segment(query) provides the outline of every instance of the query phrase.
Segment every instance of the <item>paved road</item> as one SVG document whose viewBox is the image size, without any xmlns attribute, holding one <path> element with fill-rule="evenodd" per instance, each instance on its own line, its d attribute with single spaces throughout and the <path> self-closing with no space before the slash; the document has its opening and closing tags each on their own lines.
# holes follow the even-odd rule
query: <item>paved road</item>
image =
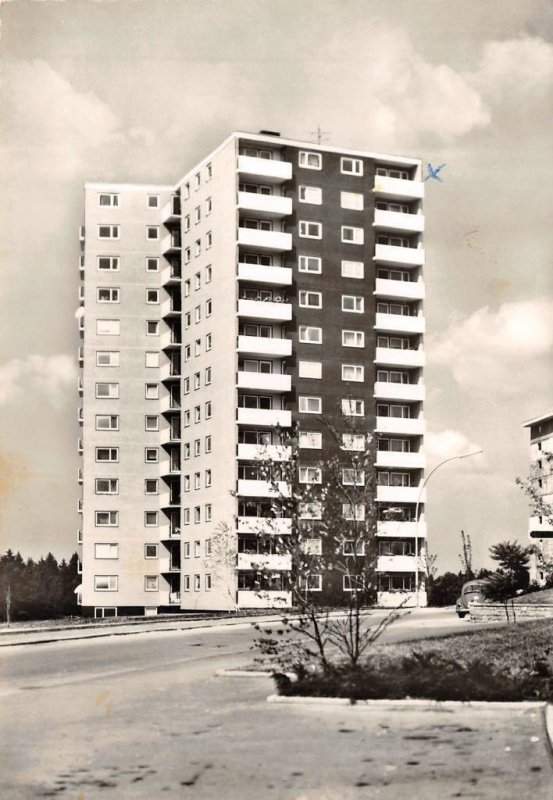
<svg viewBox="0 0 553 800">
<path fill-rule="evenodd" d="M 3 744 L 0 796 L 3 800 L 60 797 L 78 800 L 151 798 L 218 800 L 359 800 L 373 797 L 394 800 L 408 794 L 411 800 L 466 796 L 505 800 L 532 791 L 533 800 L 550 799 L 553 777 L 539 712 L 393 712 L 351 708 L 271 706 L 264 701 L 273 688 L 270 679 L 215 678 L 216 669 L 241 666 L 251 660 L 251 626 L 217 626 L 207 629 L 145 634 L 1 649 L 0 732 Z M 446 611 L 417 612 L 388 632 L 389 639 L 423 636 L 468 627 Z"/>
</svg>

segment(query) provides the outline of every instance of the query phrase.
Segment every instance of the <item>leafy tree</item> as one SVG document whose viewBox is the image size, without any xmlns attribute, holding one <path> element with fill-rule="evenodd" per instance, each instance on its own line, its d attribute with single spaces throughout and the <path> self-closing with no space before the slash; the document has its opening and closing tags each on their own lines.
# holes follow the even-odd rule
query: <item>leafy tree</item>
<svg viewBox="0 0 553 800">
<path fill-rule="evenodd" d="M 505 541 L 501 543 L 491 546 L 489 550 L 491 558 L 499 563 L 499 571 L 511 575 L 512 582 L 515 587 L 515 592 L 527 589 L 530 578 L 528 566 L 529 564 L 531 549 L 514 542 Z"/>
<path fill-rule="evenodd" d="M 75 553 L 69 561 L 59 563 L 51 553 L 37 562 L 32 559 L 24 561 L 20 553 L 15 554 L 9 549 L 0 559 L 0 612 L 9 625 L 12 619 L 38 619 L 78 613 L 78 609 L 74 590 L 81 580 L 78 574 L 78 557 Z"/>
</svg>

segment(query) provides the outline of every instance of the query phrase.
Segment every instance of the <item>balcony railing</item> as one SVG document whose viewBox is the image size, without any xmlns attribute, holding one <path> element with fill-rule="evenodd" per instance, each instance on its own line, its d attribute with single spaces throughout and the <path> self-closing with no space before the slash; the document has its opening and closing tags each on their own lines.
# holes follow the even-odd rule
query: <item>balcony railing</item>
<svg viewBox="0 0 553 800">
<path fill-rule="evenodd" d="M 423 367 L 425 364 L 425 353 L 423 349 L 410 349 L 386 348 L 376 347 L 375 364 L 385 366 Z"/>
<path fill-rule="evenodd" d="M 418 486 L 393 486 L 377 485 L 377 502 L 396 503 L 416 503 L 418 499 L 422 503 L 426 503 L 426 489 L 419 495 L 420 490 Z"/>
<path fill-rule="evenodd" d="M 238 315 L 243 318 L 276 321 L 283 322 L 292 320 L 292 306 L 290 303 L 271 301 L 240 299 L 238 302 Z"/>
<path fill-rule="evenodd" d="M 269 355 L 277 357 L 284 357 L 291 356 L 292 352 L 292 343 L 291 339 L 272 337 L 262 337 L 239 335 L 238 340 L 238 351 L 240 354 L 263 355 Z"/>
<path fill-rule="evenodd" d="M 292 175 L 292 165 L 290 162 L 240 155 L 238 158 L 238 172 L 242 175 L 260 178 L 269 183 L 280 183 L 291 179 Z"/>
<path fill-rule="evenodd" d="M 424 435 L 425 431 L 425 421 L 423 417 L 411 418 L 386 416 L 376 416 L 376 432 L 381 433 L 388 433 L 412 435 Z"/>
<path fill-rule="evenodd" d="M 380 313 L 376 312 L 375 329 L 388 332 L 409 333 L 421 334 L 425 332 L 425 318 L 421 315 L 411 315 Z"/>
<path fill-rule="evenodd" d="M 283 445 L 263 445 L 238 443 L 238 460 L 259 460 L 286 461 L 290 459 L 291 455 L 291 448 Z"/>
<path fill-rule="evenodd" d="M 425 397 L 425 385 L 418 383 L 400 383 L 377 381 L 374 385 L 374 397 L 377 399 L 391 400 L 424 401 Z"/>
<path fill-rule="evenodd" d="M 416 214 L 398 212 L 376 209 L 374 218 L 373 227 L 384 230 L 414 232 L 420 232 L 424 231 L 424 215 L 415 213 Z"/>
<path fill-rule="evenodd" d="M 287 410 L 273 409 L 261 409 L 237 408 L 237 418 L 238 424 L 258 426 L 279 427 L 290 427 L 292 422 L 291 417 L 291 411 Z"/>
<path fill-rule="evenodd" d="M 238 279 L 251 282 L 276 286 L 288 286 L 292 284 L 292 269 L 286 267 L 268 266 L 246 263 L 238 263 Z"/>
<path fill-rule="evenodd" d="M 376 454 L 376 466 L 380 468 L 394 468 L 417 469 L 424 469 L 425 465 L 425 455 L 423 451 L 417 452 L 400 452 L 388 450 L 389 451 L 378 450 Z"/>
<path fill-rule="evenodd" d="M 239 479 L 237 483 L 237 496 L 264 497 L 290 497 L 290 486 L 287 482 L 279 481 L 274 484 L 272 482 L 261 480 L 251 480 Z"/>
<path fill-rule="evenodd" d="M 374 295 L 378 297 L 395 299 L 396 298 L 416 300 L 423 300 L 425 297 L 425 285 L 423 281 L 408 281 L 383 279 L 377 278 L 375 284 Z"/>
<path fill-rule="evenodd" d="M 267 590 L 263 590 L 258 592 L 254 591 L 238 590 L 237 595 L 238 607 L 243 608 L 288 608 L 292 605 L 291 593 L 278 590 L 271 591 Z"/>
<path fill-rule="evenodd" d="M 287 554 L 238 553 L 237 558 L 237 568 L 240 570 L 247 570 L 264 571 L 268 570 L 281 571 L 289 571 L 291 568 L 291 555 Z"/>
<path fill-rule="evenodd" d="M 238 227 L 238 244 L 259 251 L 265 251 L 282 252 L 292 250 L 292 238 L 291 234 L 279 231 L 271 231 L 261 230 L 254 228 Z"/>
<path fill-rule="evenodd" d="M 260 390 L 272 392 L 291 392 L 291 376 L 283 374 L 240 371 L 238 374 L 237 387 L 243 389 L 247 389 Z"/>
<path fill-rule="evenodd" d="M 379 555 L 377 559 L 377 572 L 414 572 L 416 569 L 416 560 L 414 556 L 396 555 Z"/>
<path fill-rule="evenodd" d="M 425 262 L 425 253 L 424 249 L 417 247 L 410 247 L 380 244 L 375 244 L 375 251 L 374 260 L 380 263 L 396 266 L 423 266 Z"/>
<path fill-rule="evenodd" d="M 385 176 L 375 175 L 374 185 L 373 189 L 374 193 L 381 197 L 392 199 L 406 200 L 415 199 L 422 199 L 424 196 L 424 183 L 420 181 L 407 180 L 396 178 L 392 178 Z"/>
<path fill-rule="evenodd" d="M 291 518 L 280 517 L 276 518 L 269 518 L 250 516 L 237 517 L 237 533 L 247 533 L 265 535 L 287 535 L 291 533 L 292 527 L 292 522 Z"/>
<path fill-rule="evenodd" d="M 389 538 L 413 538 L 416 536 L 419 538 L 426 538 L 427 534 L 427 523 L 423 520 L 419 520 L 418 527 L 415 521 L 401 521 L 388 520 L 377 522 L 377 536 Z"/>
<path fill-rule="evenodd" d="M 238 195 L 238 206 L 240 210 L 251 212 L 256 216 L 264 218 L 278 218 L 283 217 L 292 213 L 292 199 L 288 197 L 261 194 L 257 193 L 240 191 Z"/>
</svg>

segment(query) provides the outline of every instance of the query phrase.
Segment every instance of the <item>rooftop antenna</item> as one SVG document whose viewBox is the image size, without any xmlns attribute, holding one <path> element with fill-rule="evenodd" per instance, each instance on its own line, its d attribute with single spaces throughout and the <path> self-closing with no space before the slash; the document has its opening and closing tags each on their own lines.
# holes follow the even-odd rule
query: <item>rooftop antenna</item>
<svg viewBox="0 0 553 800">
<path fill-rule="evenodd" d="M 322 130 L 318 123 L 315 131 L 310 132 L 310 136 L 316 137 L 317 143 L 320 145 L 325 139 L 326 141 L 330 132 Z"/>
</svg>

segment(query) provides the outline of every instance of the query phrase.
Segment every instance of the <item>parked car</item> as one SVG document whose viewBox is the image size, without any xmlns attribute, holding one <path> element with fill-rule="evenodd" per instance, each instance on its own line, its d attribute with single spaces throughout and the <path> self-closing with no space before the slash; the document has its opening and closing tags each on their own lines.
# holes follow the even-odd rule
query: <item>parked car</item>
<svg viewBox="0 0 553 800">
<path fill-rule="evenodd" d="M 461 618 L 465 617 L 469 612 L 468 604 L 472 601 L 480 601 L 484 600 L 483 586 L 488 582 L 484 579 L 478 579 L 469 581 L 463 584 L 460 595 L 456 602 L 456 613 Z"/>
</svg>

